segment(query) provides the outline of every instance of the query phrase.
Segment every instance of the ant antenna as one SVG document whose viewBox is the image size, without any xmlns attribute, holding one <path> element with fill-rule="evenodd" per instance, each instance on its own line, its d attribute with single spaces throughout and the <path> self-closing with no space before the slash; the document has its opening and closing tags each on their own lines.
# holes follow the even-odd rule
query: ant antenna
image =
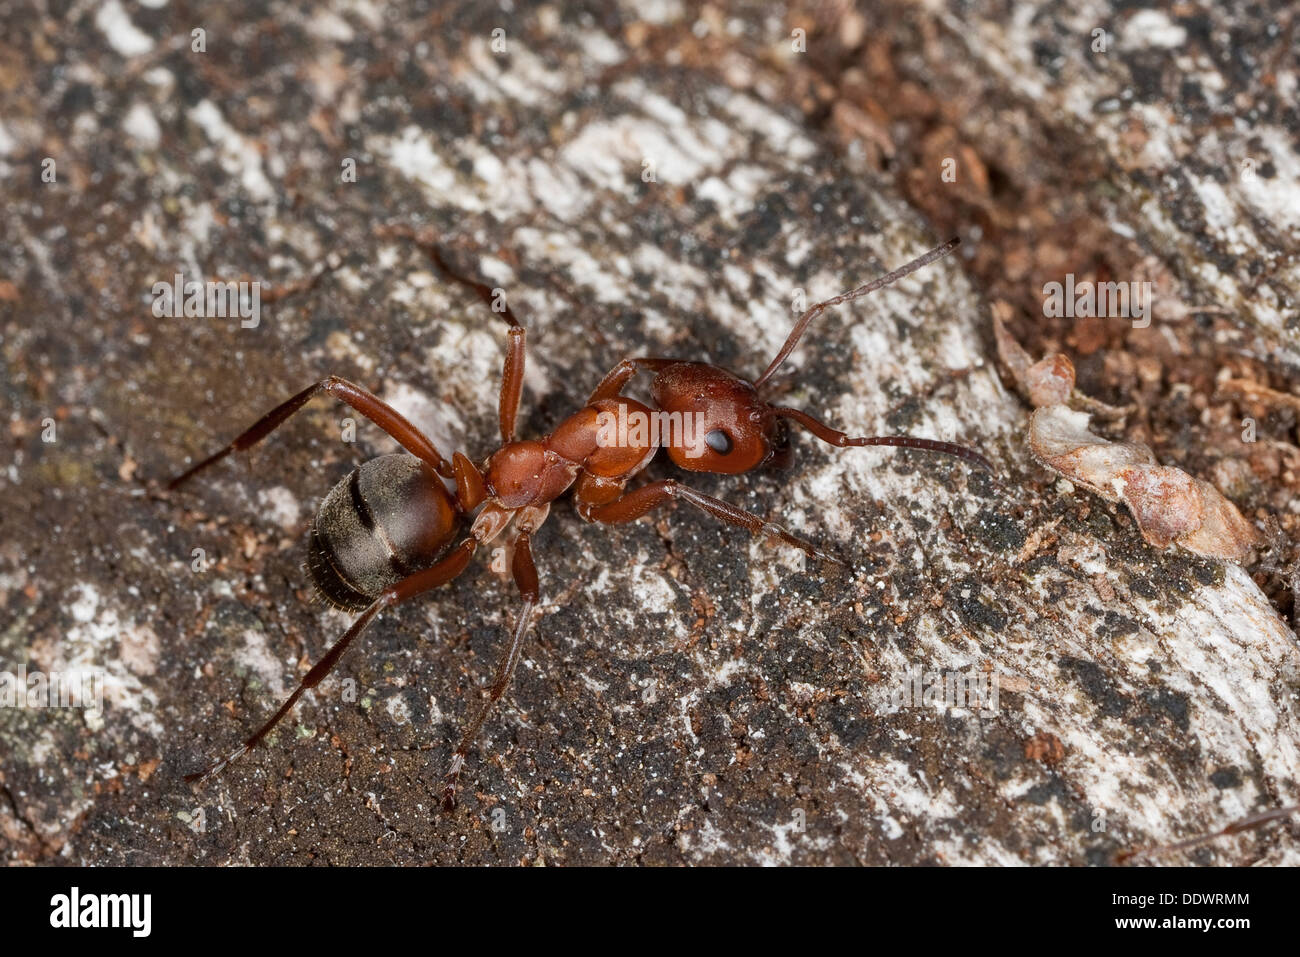
<svg viewBox="0 0 1300 957">
<path fill-rule="evenodd" d="M 799 318 L 783 346 L 766 370 L 753 384 L 755 388 L 761 387 L 775 372 L 795 348 L 810 322 L 829 307 L 854 300 L 885 286 L 945 256 L 959 245 L 961 239 L 953 238 L 892 272 L 833 298 L 814 305 Z"/>
<path fill-rule="evenodd" d="M 830 427 L 802 410 L 773 406 L 770 411 L 776 416 L 796 423 L 819 439 L 839 448 L 877 446 L 886 446 L 925 450 L 962 458 L 992 473 L 995 469 L 990 461 L 978 452 L 957 444 L 938 440 L 901 436 L 850 437 L 846 434 Z"/>
</svg>

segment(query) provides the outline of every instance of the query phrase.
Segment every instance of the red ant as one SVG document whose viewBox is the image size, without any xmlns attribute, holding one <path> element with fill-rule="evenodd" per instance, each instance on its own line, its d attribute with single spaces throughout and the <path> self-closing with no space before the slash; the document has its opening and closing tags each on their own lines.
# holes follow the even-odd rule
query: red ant
<svg viewBox="0 0 1300 957">
<path fill-rule="evenodd" d="M 816 559 L 839 561 L 764 519 L 668 478 L 628 491 L 626 485 L 664 447 L 675 464 L 689 471 L 736 474 L 788 459 L 783 423 L 792 422 L 835 447 L 893 446 L 944 452 L 992 470 L 984 456 L 954 443 L 901 436 L 851 437 L 798 410 L 768 404 L 759 393 L 796 346 L 811 321 L 829 307 L 860 298 L 950 253 L 960 240 L 953 239 L 890 273 L 810 308 L 799 319 L 769 367 L 752 383 L 710 363 L 660 358 L 626 358 L 607 374 L 581 409 L 539 440 L 517 440 L 515 431 L 525 363 L 525 330 L 508 309 L 502 315 L 510 326 L 499 404 L 501 446 L 478 467 L 459 451 L 449 460 L 406 418 L 364 388 L 336 376 L 324 378 L 275 408 L 226 446 L 171 481 L 171 490 L 232 452 L 255 445 L 321 392 L 337 397 L 384 430 L 411 454 L 385 455 L 363 463 L 329 491 L 310 528 L 308 569 L 316 587 L 332 604 L 361 614 L 267 722 L 230 755 L 186 780 L 205 780 L 265 738 L 305 691 L 326 677 L 352 642 L 381 610 L 447 583 L 465 570 L 478 547 L 494 541 L 513 521 L 516 533 L 510 570 L 523 604 L 485 703 L 460 737 L 445 781 L 444 809 L 454 808 L 457 782 L 473 739 L 512 678 L 540 591 L 530 543 L 556 498 L 572 487 L 579 515 L 587 522 L 615 524 L 633 521 L 675 498 L 728 523 L 772 536 Z M 634 428 L 612 443 L 602 431 L 611 421 L 650 421 L 655 412 L 681 415 L 694 428 L 669 428 L 666 435 Z M 622 395 L 622 388 L 641 370 L 655 374 L 650 388 L 657 410 Z M 448 547 L 476 508 L 467 537 Z M 430 254 L 443 272 L 447 269 L 436 250 Z M 454 482 L 454 495 L 442 482 Z"/>
</svg>

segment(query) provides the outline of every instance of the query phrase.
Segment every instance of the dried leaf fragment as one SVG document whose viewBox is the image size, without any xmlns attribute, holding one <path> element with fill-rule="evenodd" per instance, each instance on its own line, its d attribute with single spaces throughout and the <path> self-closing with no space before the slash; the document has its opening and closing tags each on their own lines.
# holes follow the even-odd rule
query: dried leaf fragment
<svg viewBox="0 0 1300 957">
<path fill-rule="evenodd" d="M 1247 560 L 1260 534 L 1214 486 L 1174 467 L 1158 465 L 1150 448 L 1140 443 L 1110 441 L 1089 432 L 1090 414 L 1068 407 L 1074 392 L 1075 372 L 1068 358 L 1060 353 L 1031 363 L 1026 352 L 1007 331 L 999 315 L 994 316 L 994 331 L 1000 356 L 1012 374 L 1021 393 L 1036 407 L 1030 418 L 1028 441 L 1032 454 L 1053 472 L 1111 501 L 1126 504 L 1146 541 L 1160 548 L 1174 543 L 1198 555 L 1239 562 Z"/>
<path fill-rule="evenodd" d="M 1058 353 L 1035 362 L 1006 328 L 1001 313 L 1010 310 L 1006 303 L 998 303 L 994 313 L 994 335 L 1000 358 L 1010 371 L 1020 393 L 1035 407 L 1068 403 L 1073 392 L 1075 383 L 1075 371 L 1068 357 Z"/>
<path fill-rule="evenodd" d="M 1029 444 L 1032 453 L 1052 471 L 1112 502 L 1122 502 L 1129 507 L 1145 540 L 1159 548 L 1174 543 L 1198 555 L 1240 562 L 1247 559 L 1259 533 L 1215 487 L 1174 467 L 1156 464 L 1150 449 L 1139 443 L 1115 443 L 1088 432 L 1088 415 L 1058 404 L 1036 409 L 1030 419 Z"/>
<path fill-rule="evenodd" d="M 1032 365 L 1026 371 L 1026 386 L 1031 404 L 1037 407 L 1059 404 L 1067 404 L 1074 389 L 1075 375 L 1073 365 L 1067 357 L 1060 353 L 1047 357 Z"/>
</svg>

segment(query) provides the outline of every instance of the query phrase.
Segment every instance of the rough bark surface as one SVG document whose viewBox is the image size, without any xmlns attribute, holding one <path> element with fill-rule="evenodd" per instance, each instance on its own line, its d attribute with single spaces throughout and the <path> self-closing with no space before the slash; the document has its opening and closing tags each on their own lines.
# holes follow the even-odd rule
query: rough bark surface
<svg viewBox="0 0 1300 957">
<path fill-rule="evenodd" d="M 482 560 L 455 584 L 383 617 L 272 739 L 197 793 L 180 780 L 265 718 L 349 621 L 309 599 L 302 540 L 316 503 L 355 463 L 392 445 L 363 422 L 352 445 L 339 440 L 347 409 L 320 399 L 250 458 L 223 464 L 179 495 L 155 485 L 318 376 L 335 372 L 372 387 L 450 449 L 479 458 L 492 449 L 504 329 L 472 291 L 441 276 L 413 244 L 373 236 L 379 223 L 424 227 L 446 244 L 458 269 L 502 290 L 530 332 L 522 431 L 534 435 L 558 423 L 624 355 L 676 353 L 756 375 L 785 338 L 797 289 L 813 302 L 902 263 L 936 241 L 893 177 L 872 171 L 809 117 L 800 91 L 817 73 L 790 51 L 800 12 L 660 6 L 644 21 L 629 10 L 561 4 L 509 15 L 478 6 L 269 5 L 257 20 L 206 9 L 207 53 L 192 54 L 185 11 L 110 3 L 65 25 L 16 30 L 23 13 L 2 5 L 7 66 L 0 74 L 0 169 L 7 183 L 0 249 L 0 308 L 10 444 L 0 556 L 0 669 L 104 670 L 105 711 L 0 709 L 0 846 L 11 863 L 1105 863 L 1119 851 L 1210 831 L 1252 811 L 1300 800 L 1300 661 L 1294 635 L 1245 570 L 1146 545 L 1127 514 L 1047 476 L 1024 448 L 1028 410 L 995 373 L 985 300 L 952 258 L 824 318 L 783 372 L 784 398 L 856 434 L 902 432 L 972 444 L 997 463 L 995 478 L 948 459 L 890 450 L 834 450 L 799 438 L 791 471 L 691 483 L 836 549 L 851 567 L 819 567 L 678 507 L 616 530 L 587 527 L 562 503 L 535 539 L 544 592 L 542 613 L 504 708 L 485 727 L 456 813 L 437 811 L 439 785 L 458 732 L 492 671 L 518 600 Z M 1170 261 L 1252 315 L 1251 333 L 1284 345 L 1286 266 L 1244 257 L 1207 224 L 1206 248 L 1169 242 Z M 258 279 L 276 287 L 255 330 L 231 320 L 154 318 L 149 291 L 180 270 L 189 279 Z M 892 700 L 911 670 L 997 676 L 999 703 L 990 713 Z M 1178 859 L 1214 863 L 1300 861 L 1292 824 L 1206 844 Z M 1215 217 L 1238 217 L 1262 250 L 1288 228 L 1242 192 Z M 1279 174 L 1294 167 L 1294 118 L 1279 117 L 1291 145 L 1263 138 Z M 850 16 L 837 40 L 811 27 L 811 41 L 857 48 Z M 40 181 L 42 158 L 56 158 L 57 182 Z M 340 182 L 343 159 L 356 159 L 357 182 Z M 213 564 L 192 572 L 195 547 Z M 990 83 L 1022 96 L 1011 76 Z"/>
<path fill-rule="evenodd" d="M 1069 151 L 1088 180 L 1079 194 L 1088 196 L 1098 224 L 1116 243 L 1155 258 L 1129 261 L 1121 273 L 1161 282 L 1158 318 L 1168 321 L 1191 311 L 1217 318 L 1225 327 L 1221 342 L 1294 365 L 1300 361 L 1300 159 L 1297 155 L 1296 9 L 1290 2 L 1266 3 L 1250 9 L 1227 3 L 1174 8 L 1088 0 L 1073 4 L 984 2 L 965 4 L 921 3 L 910 9 L 929 41 L 913 47 L 906 66 L 924 73 L 930 94 L 951 104 L 968 141 L 1000 156 L 1022 181 L 1057 170 L 1059 160 L 1043 161 L 1028 130 L 1058 141 L 1057 150 Z"/>
</svg>

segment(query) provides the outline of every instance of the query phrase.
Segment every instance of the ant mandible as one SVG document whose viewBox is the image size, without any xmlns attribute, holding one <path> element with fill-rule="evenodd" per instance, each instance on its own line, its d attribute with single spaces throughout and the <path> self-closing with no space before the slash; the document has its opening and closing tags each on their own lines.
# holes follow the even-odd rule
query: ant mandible
<svg viewBox="0 0 1300 957">
<path fill-rule="evenodd" d="M 555 499 L 572 487 L 578 513 L 587 523 L 616 524 L 634 521 L 672 498 L 685 502 L 725 522 L 774 537 L 818 560 L 839 560 L 758 516 L 668 478 L 628 491 L 626 486 L 663 447 L 675 465 L 693 472 L 738 474 L 787 459 L 783 425 L 790 421 L 835 447 L 893 446 L 947 453 L 992 470 L 981 454 L 953 443 L 901 436 L 850 437 L 802 411 L 769 404 L 759 393 L 798 343 L 811 321 L 831 306 L 858 299 L 950 253 L 960 242 L 955 238 L 890 273 L 811 307 L 798 319 L 780 351 L 758 378 L 750 382 L 710 363 L 662 358 L 628 358 L 610 370 L 581 409 L 539 440 L 518 440 L 515 432 L 525 364 L 525 330 L 508 308 L 501 314 L 510 327 L 499 400 L 500 447 L 477 467 L 460 451 L 449 460 L 404 416 L 362 387 L 334 375 L 322 379 L 276 407 L 226 446 L 169 482 L 172 490 L 234 451 L 253 447 L 319 393 L 331 394 L 380 427 L 409 453 L 386 455 L 364 462 L 336 485 L 323 500 L 310 528 L 307 567 L 315 586 L 329 602 L 360 615 L 311 670 L 275 714 L 234 752 L 185 780 L 203 782 L 264 739 L 307 689 L 314 687 L 332 670 L 348 647 L 382 610 L 445 584 L 463 572 L 478 548 L 495 540 L 512 522 L 516 530 L 510 571 L 523 603 L 485 702 L 461 735 L 445 780 L 443 808 L 453 809 L 458 779 L 475 736 L 510 683 L 540 592 L 530 543 Z M 646 422 L 656 411 L 681 416 L 694 427 L 623 431 L 613 443 L 603 431 L 613 418 Z M 657 410 L 621 394 L 639 370 L 653 373 L 651 392 Z M 450 545 L 476 508 L 467 536 Z M 430 253 L 441 270 L 447 269 L 436 250 Z"/>
</svg>

